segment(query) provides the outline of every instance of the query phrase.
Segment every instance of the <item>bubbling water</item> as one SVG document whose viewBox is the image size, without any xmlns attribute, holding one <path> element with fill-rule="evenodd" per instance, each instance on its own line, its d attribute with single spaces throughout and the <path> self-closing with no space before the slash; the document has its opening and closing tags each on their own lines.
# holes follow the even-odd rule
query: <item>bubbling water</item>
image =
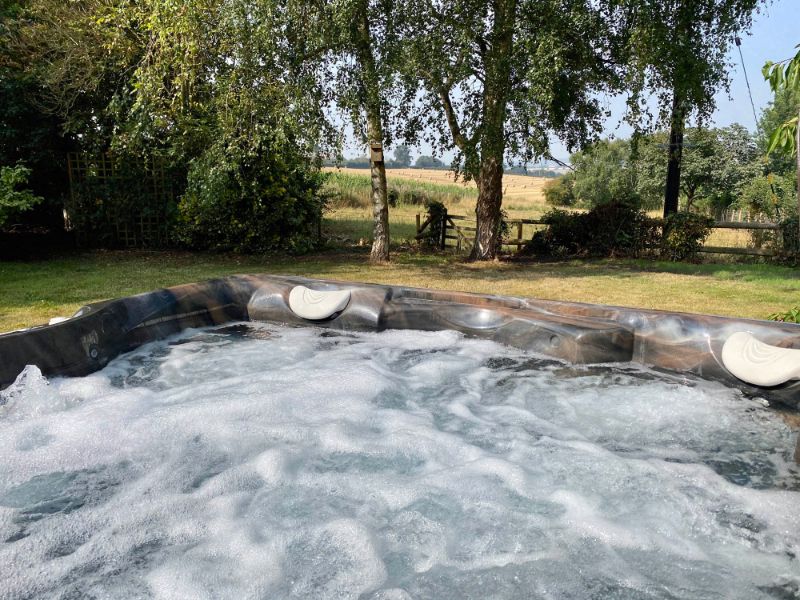
<svg viewBox="0 0 800 600">
<path fill-rule="evenodd" d="M 89 377 L 48 381 L 32 366 L 0 398 L 0 595 L 4 598 L 741 598 L 800 597 L 800 472 L 792 457 L 797 437 L 774 412 L 720 385 L 625 367 L 574 367 L 451 332 L 396 331 L 356 334 L 245 323 L 214 330 L 195 330 L 139 348 Z"/>
</svg>

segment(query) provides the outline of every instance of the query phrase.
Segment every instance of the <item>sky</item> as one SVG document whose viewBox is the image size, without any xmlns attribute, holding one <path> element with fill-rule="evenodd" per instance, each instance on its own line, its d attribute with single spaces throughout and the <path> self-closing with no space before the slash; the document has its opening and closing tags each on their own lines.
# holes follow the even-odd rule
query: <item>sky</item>
<svg viewBox="0 0 800 600">
<path fill-rule="evenodd" d="M 773 0 L 760 8 L 760 13 L 755 15 L 750 33 L 741 36 L 741 48 L 745 67 L 752 91 L 756 112 L 758 116 L 772 98 L 772 94 L 761 73 L 764 63 L 769 60 L 776 62 L 795 55 L 795 45 L 800 44 L 800 0 Z M 738 49 L 734 46 L 730 50 L 729 57 L 734 66 L 730 74 L 731 84 L 729 93 L 721 90 L 716 97 L 717 108 L 711 119 L 710 126 L 724 127 L 736 122 L 754 131 L 756 127 Z M 627 125 L 619 125 L 625 109 L 624 97 L 613 97 L 606 100 L 607 106 L 612 113 L 603 132 L 603 136 L 626 137 L 632 132 Z M 559 141 L 552 140 L 551 154 L 559 160 L 568 161 L 569 153 Z M 431 148 L 424 145 L 412 150 L 412 158 L 425 154 L 431 154 Z M 364 151 L 351 144 L 344 154 L 351 156 L 363 155 Z M 447 162 L 452 159 L 452 153 L 446 153 L 442 158 Z"/>
</svg>

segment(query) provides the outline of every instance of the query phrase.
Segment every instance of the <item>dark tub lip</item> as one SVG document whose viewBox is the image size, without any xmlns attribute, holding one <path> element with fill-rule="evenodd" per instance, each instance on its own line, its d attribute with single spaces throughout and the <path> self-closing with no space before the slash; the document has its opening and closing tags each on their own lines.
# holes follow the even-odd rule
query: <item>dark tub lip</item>
<svg viewBox="0 0 800 600">
<path fill-rule="evenodd" d="M 297 284 L 313 288 L 352 289 L 352 301 L 342 314 L 327 322 L 311 324 L 342 329 L 380 330 L 386 328 L 431 329 L 453 329 L 576 362 L 630 362 L 681 372 L 723 382 L 747 393 L 797 409 L 800 398 L 800 379 L 774 388 L 755 388 L 736 379 L 722 366 L 718 356 L 721 343 L 733 330 L 749 330 L 768 343 L 800 349 L 800 324 L 702 314 L 445 290 L 286 275 L 238 274 L 87 304 L 65 322 L 0 333 L 0 389 L 11 384 L 26 364 L 36 364 L 45 375 L 82 375 L 98 370 L 121 353 L 189 327 L 217 325 L 232 321 L 262 320 L 300 324 L 310 324 L 295 316 L 286 305 L 287 291 Z M 477 310 L 490 311 L 498 318 L 479 323 L 470 315 Z M 551 350 L 542 339 L 564 340 Z M 597 360 L 607 350 L 612 361 Z"/>
</svg>

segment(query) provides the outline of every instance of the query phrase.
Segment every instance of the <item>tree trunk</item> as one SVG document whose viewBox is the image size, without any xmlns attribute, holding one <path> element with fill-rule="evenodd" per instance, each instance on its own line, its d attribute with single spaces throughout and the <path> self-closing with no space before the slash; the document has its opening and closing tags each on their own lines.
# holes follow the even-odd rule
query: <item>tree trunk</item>
<svg viewBox="0 0 800 600">
<path fill-rule="evenodd" d="M 670 124 L 670 133 L 665 191 L 664 214 L 665 218 L 674 213 L 678 212 L 682 155 L 685 117 L 684 110 L 677 92 L 673 92 L 673 101 Z"/>
<path fill-rule="evenodd" d="M 492 26 L 491 40 L 485 61 L 485 74 L 480 143 L 480 168 L 477 180 L 478 196 L 476 207 L 476 228 L 475 241 L 470 258 L 474 260 L 490 260 L 495 258 L 501 248 L 501 219 L 503 164 L 505 149 L 505 123 L 511 75 L 511 58 L 513 50 L 513 37 L 516 13 L 516 0 L 493 0 L 494 22 Z"/>
<path fill-rule="evenodd" d="M 386 173 L 384 161 L 376 162 L 371 160 L 370 166 L 371 182 L 371 197 L 373 213 L 373 241 L 370 256 L 371 262 L 384 262 L 389 260 L 389 245 L 390 239 L 388 217 L 388 198 Z M 368 110 L 368 135 L 371 141 L 382 141 L 383 137 L 380 115 Z"/>
<path fill-rule="evenodd" d="M 362 70 L 363 104 L 366 114 L 368 143 L 383 143 L 383 136 L 380 91 L 380 80 L 372 51 L 372 39 L 369 25 L 367 2 L 362 2 L 355 43 L 359 62 Z M 383 262 L 389 260 L 389 245 L 388 200 L 385 161 L 375 161 L 371 159 L 370 165 L 371 177 L 371 199 L 373 211 L 373 241 L 370 257 L 371 262 Z"/>
<path fill-rule="evenodd" d="M 476 260 L 489 260 L 495 258 L 501 248 L 500 229 L 501 225 L 502 181 L 503 174 L 502 153 L 499 160 L 494 156 L 484 157 L 481 164 L 480 175 L 478 182 L 478 196 L 476 206 L 476 217 L 477 221 L 475 239 L 470 258 Z"/>
</svg>

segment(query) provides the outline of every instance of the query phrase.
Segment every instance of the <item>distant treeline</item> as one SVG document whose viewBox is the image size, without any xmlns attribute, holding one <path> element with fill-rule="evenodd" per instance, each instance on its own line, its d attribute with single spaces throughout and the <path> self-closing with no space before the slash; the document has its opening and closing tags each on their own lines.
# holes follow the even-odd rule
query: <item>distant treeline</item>
<svg viewBox="0 0 800 600">
<path fill-rule="evenodd" d="M 449 170 L 450 166 L 445 164 L 439 159 L 435 157 L 427 155 L 421 155 L 411 164 L 402 160 L 392 159 L 386 161 L 385 165 L 387 169 L 402 169 L 407 168 L 416 169 L 439 170 Z M 528 169 L 518 166 L 504 168 L 504 172 L 508 174 L 552 178 L 560 177 L 563 174 L 546 168 L 536 168 Z M 348 159 L 342 159 L 341 161 L 329 160 L 324 161 L 324 166 L 329 167 L 340 167 L 356 169 L 370 169 L 370 164 L 369 157 L 364 156 Z"/>
</svg>

